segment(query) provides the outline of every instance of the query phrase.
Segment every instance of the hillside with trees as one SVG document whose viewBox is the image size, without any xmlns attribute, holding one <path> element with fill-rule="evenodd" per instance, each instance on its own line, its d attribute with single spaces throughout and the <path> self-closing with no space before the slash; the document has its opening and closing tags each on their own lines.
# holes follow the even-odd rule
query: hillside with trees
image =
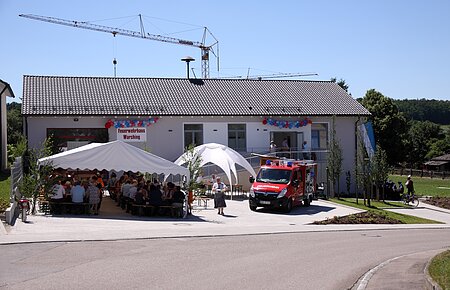
<svg viewBox="0 0 450 290">
<path fill-rule="evenodd" d="M 450 130 L 446 130 L 444 126 L 450 124 L 450 101 L 436 100 L 394 100 L 387 97 L 373 89 L 367 91 L 366 95 L 358 101 L 368 109 L 372 114 L 371 120 L 373 124 L 375 137 L 380 147 L 386 151 L 389 163 L 392 165 L 404 164 L 409 167 L 420 168 L 423 163 L 434 157 L 450 152 Z"/>
<path fill-rule="evenodd" d="M 424 99 L 416 100 L 408 100 L 393 100 L 394 104 L 398 107 L 399 111 L 403 112 L 406 118 L 409 119 L 419 121 L 429 121 L 437 124 L 446 125 L 450 125 L 450 101 L 446 100 L 428 100 Z"/>
</svg>

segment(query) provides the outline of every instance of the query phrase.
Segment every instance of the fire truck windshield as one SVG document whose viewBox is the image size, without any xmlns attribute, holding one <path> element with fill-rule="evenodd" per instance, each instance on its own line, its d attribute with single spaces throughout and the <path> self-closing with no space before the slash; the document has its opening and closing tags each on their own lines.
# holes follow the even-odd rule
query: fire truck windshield
<svg viewBox="0 0 450 290">
<path fill-rule="evenodd" d="M 256 180 L 258 182 L 271 183 L 275 183 L 286 184 L 290 182 L 291 176 L 292 171 L 290 170 L 275 169 L 267 168 L 261 168 L 261 169 L 258 174 Z"/>
</svg>

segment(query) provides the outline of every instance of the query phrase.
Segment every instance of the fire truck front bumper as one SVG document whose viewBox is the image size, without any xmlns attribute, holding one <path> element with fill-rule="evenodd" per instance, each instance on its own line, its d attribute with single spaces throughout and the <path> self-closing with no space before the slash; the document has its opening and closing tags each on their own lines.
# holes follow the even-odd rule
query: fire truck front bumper
<svg viewBox="0 0 450 290">
<path fill-rule="evenodd" d="M 284 197 L 280 198 L 276 198 L 276 196 L 271 198 L 266 196 L 267 197 L 260 197 L 256 196 L 254 197 L 250 197 L 249 200 L 249 205 L 252 207 L 267 207 L 274 208 L 283 207 L 287 206 L 288 198 Z"/>
</svg>

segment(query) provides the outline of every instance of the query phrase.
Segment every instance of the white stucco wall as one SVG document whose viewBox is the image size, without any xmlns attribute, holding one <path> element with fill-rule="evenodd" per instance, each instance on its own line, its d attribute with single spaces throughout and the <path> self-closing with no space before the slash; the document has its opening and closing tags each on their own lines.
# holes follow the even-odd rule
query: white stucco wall
<svg viewBox="0 0 450 290">
<path fill-rule="evenodd" d="M 351 191 L 353 192 L 355 187 L 354 186 L 355 179 L 354 174 L 356 148 L 355 133 L 355 122 L 358 120 L 355 118 L 348 118 L 336 118 L 336 133 L 339 139 L 339 141 L 343 150 L 343 169 L 342 174 L 340 180 L 340 191 L 345 193 L 347 192 L 346 177 L 346 172 L 350 170 L 351 176 L 352 187 Z"/>
<path fill-rule="evenodd" d="M 35 148 L 39 148 L 42 144 L 46 137 L 48 127 L 49 128 L 104 128 L 107 119 L 100 117 L 60 117 L 28 117 L 26 124 L 27 129 L 26 133 L 28 137 L 28 142 L 29 146 Z M 78 122 L 73 120 L 78 119 Z"/>
<path fill-rule="evenodd" d="M 247 152 L 260 152 L 268 149 L 271 136 L 270 132 L 296 132 L 303 133 L 303 138 L 311 144 L 311 126 L 288 129 L 262 124 L 262 117 L 208 117 L 162 117 L 154 124 L 147 127 L 147 143 L 135 142 L 131 144 L 169 160 L 173 161 L 183 153 L 184 143 L 184 124 L 203 124 L 204 143 L 213 142 L 228 145 L 228 124 L 232 123 L 239 124 L 246 123 L 246 136 Z M 74 122 L 74 117 L 29 117 L 27 121 L 29 146 L 38 148 L 46 137 L 47 128 L 104 128 L 105 124 L 109 118 L 105 117 L 77 117 L 78 121 Z M 344 160 L 340 186 L 341 191 L 346 192 L 345 172 L 350 170 L 353 182 L 355 151 L 355 125 L 356 117 L 337 117 L 336 122 L 336 131 L 342 147 Z M 328 129 L 332 129 L 332 117 L 311 117 L 313 123 L 328 123 Z M 117 129 L 112 127 L 108 129 L 110 142 L 117 139 Z M 273 119 L 288 120 L 296 120 L 295 118 L 279 117 Z M 117 118 L 117 120 L 126 120 L 126 118 Z"/>
</svg>

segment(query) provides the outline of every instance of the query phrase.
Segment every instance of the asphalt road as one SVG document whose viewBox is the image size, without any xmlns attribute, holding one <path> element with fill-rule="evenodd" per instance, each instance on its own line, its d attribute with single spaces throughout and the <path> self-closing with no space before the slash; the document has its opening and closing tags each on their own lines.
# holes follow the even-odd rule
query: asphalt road
<svg viewBox="0 0 450 290">
<path fill-rule="evenodd" d="M 348 289 L 367 271 L 384 261 L 399 256 L 412 253 L 450 247 L 450 229 L 397 229 L 389 230 L 290 233 L 281 234 L 245 235 L 194 238 L 164 238 L 137 240 L 20 244 L 0 245 L 0 289 L 6 289 L 205 289 Z"/>
</svg>

